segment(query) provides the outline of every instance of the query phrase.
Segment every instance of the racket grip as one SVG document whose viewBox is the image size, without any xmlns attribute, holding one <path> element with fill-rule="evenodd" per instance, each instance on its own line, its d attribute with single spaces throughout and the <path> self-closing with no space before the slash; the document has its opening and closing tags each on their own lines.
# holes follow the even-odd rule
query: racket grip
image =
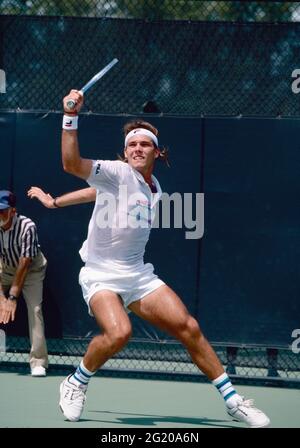
<svg viewBox="0 0 300 448">
<path fill-rule="evenodd" d="M 73 110 L 75 108 L 76 102 L 75 100 L 71 99 L 69 100 L 68 100 L 66 104 L 67 104 L 67 107 L 71 110 Z"/>
</svg>

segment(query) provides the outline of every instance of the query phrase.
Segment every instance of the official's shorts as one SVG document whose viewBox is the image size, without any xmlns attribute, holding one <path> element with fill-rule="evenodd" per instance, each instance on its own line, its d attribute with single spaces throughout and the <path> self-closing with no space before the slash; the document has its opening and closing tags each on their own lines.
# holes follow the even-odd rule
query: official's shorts
<svg viewBox="0 0 300 448">
<path fill-rule="evenodd" d="M 82 289 L 84 299 L 88 307 L 88 311 L 91 316 L 94 316 L 89 305 L 90 300 L 96 292 L 103 290 L 109 290 L 118 294 L 121 298 L 126 309 L 132 302 L 133 302 L 141 299 L 161 286 L 166 284 L 154 274 L 154 269 L 152 263 L 147 263 L 135 266 L 134 270 L 129 269 L 123 270 L 118 270 L 114 268 L 110 270 L 108 265 L 103 269 L 93 266 L 86 266 L 81 269 L 79 276 L 79 283 Z"/>
</svg>

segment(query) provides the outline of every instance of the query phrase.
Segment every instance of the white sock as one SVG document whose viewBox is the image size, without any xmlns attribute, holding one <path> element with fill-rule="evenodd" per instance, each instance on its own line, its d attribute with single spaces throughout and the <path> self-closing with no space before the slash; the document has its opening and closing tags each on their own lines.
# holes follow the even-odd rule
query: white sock
<svg viewBox="0 0 300 448">
<path fill-rule="evenodd" d="M 89 371 L 84 365 L 82 360 L 80 364 L 74 373 L 69 379 L 73 383 L 77 386 L 83 388 L 87 388 L 89 382 L 91 378 L 96 372 L 97 371 L 93 372 Z"/>
<path fill-rule="evenodd" d="M 232 384 L 227 374 L 223 372 L 223 374 L 219 376 L 219 377 L 212 381 L 213 384 L 217 389 L 220 393 L 224 399 L 226 404 L 229 408 L 235 407 L 242 399 L 239 394 L 238 395 Z"/>
</svg>

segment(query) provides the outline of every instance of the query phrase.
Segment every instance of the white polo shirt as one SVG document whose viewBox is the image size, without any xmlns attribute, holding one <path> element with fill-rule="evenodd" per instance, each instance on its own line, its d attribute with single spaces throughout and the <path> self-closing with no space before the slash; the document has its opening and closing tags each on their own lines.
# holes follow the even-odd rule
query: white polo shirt
<svg viewBox="0 0 300 448">
<path fill-rule="evenodd" d="M 156 187 L 157 193 L 153 193 L 141 174 L 125 162 L 120 161 L 98 160 L 93 162 L 91 173 L 87 181 L 89 185 L 97 190 L 95 205 L 88 229 L 88 236 L 80 251 L 81 258 L 86 264 L 103 269 L 121 269 L 127 270 L 134 269 L 142 264 L 146 245 L 148 241 L 155 214 L 155 210 L 162 193 L 159 183 L 153 175 L 152 180 Z"/>
</svg>

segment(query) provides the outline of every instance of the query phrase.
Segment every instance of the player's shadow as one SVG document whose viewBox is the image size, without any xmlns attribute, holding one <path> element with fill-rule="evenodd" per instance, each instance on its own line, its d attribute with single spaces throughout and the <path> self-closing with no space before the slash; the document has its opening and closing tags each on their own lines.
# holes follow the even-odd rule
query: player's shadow
<svg viewBox="0 0 300 448">
<path fill-rule="evenodd" d="M 189 417 L 172 416 L 140 414 L 129 413 L 114 411 L 101 411 L 91 410 L 88 412 L 102 414 L 109 417 L 111 414 L 115 415 L 114 419 L 106 420 L 96 420 L 103 423 L 118 423 L 126 425 L 144 426 L 148 427 L 155 426 L 159 423 L 163 423 L 165 425 L 169 423 L 180 424 L 188 424 L 202 426 L 218 427 L 227 428 L 235 428 L 237 425 L 231 425 L 228 420 L 210 419 L 205 417 L 201 418 Z M 91 421 L 91 419 L 82 419 L 81 422 L 86 421 Z M 115 416 L 116 414 L 119 416 Z"/>
</svg>

